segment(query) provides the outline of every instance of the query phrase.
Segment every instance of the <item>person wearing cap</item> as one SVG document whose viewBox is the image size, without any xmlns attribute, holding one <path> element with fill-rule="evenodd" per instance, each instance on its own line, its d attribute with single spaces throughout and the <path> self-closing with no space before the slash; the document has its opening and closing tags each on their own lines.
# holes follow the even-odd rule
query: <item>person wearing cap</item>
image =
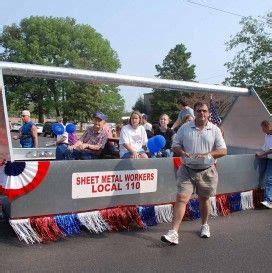
<svg viewBox="0 0 272 273">
<path fill-rule="evenodd" d="M 107 119 L 107 116 L 101 112 L 96 112 L 94 116 L 94 121 L 93 119 L 94 124 L 92 127 L 88 127 L 84 133 L 81 137 L 75 144 L 68 147 L 71 152 L 70 159 L 98 159 L 108 139 L 108 133 L 104 125 Z"/>
<path fill-rule="evenodd" d="M 189 115 L 193 121 L 194 117 L 194 110 L 188 106 L 188 104 L 183 100 L 181 99 L 177 101 L 177 106 L 180 111 L 177 119 L 171 128 L 173 130 L 180 127 L 184 122 L 184 119 L 186 115 Z"/>
<path fill-rule="evenodd" d="M 18 135 L 13 137 L 15 139 L 20 139 L 20 143 L 23 149 L 24 148 L 37 148 L 38 146 L 38 137 L 37 128 L 34 124 L 30 119 L 30 112 L 27 110 L 23 110 L 21 116 L 23 122 L 23 126 L 19 129 L 19 133 Z"/>
</svg>

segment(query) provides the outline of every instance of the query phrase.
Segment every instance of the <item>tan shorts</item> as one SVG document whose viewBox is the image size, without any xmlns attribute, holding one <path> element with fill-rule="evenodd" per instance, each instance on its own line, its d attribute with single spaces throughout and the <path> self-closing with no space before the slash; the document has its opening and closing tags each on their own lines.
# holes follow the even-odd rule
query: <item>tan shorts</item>
<svg viewBox="0 0 272 273">
<path fill-rule="evenodd" d="M 178 193 L 183 193 L 187 195 L 190 195 L 195 192 L 200 196 L 207 197 L 215 196 L 218 182 L 218 174 L 216 169 L 214 165 L 204 170 L 194 170 L 184 165 L 178 170 L 177 175 L 177 183 Z"/>
</svg>

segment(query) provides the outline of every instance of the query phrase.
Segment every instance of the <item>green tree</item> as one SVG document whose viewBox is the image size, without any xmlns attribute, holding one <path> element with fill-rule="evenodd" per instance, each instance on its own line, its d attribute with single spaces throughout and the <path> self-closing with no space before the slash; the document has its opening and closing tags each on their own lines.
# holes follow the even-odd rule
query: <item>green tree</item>
<svg viewBox="0 0 272 273">
<path fill-rule="evenodd" d="M 135 104 L 132 108 L 133 110 L 138 111 L 142 113 L 146 113 L 147 115 L 147 109 L 144 103 L 144 100 L 142 96 L 140 96 L 137 100 Z"/>
<path fill-rule="evenodd" d="M 236 53 L 232 61 L 225 64 L 230 74 L 230 76 L 225 79 L 225 83 L 233 86 L 250 87 L 254 87 L 268 108 L 272 111 L 272 92 L 271 83 L 272 75 L 271 77 L 272 65 L 271 57 L 272 51 L 272 45 L 271 32 L 268 31 L 271 30 L 272 13 L 268 13 L 264 19 L 265 21 L 258 20 L 251 17 L 245 17 L 240 22 L 242 29 L 227 42 L 227 51 L 236 50 Z"/>
<path fill-rule="evenodd" d="M 102 89 L 102 93 L 100 106 L 101 111 L 107 115 L 109 120 L 116 123 L 120 122 L 122 115 L 123 117 L 124 110 L 124 106 L 125 102 L 122 96 L 118 93 L 119 89 L 111 85 L 104 85 Z"/>
<path fill-rule="evenodd" d="M 0 45 L 2 49 L 0 56 L 0 60 L 14 62 L 38 64 L 43 65 L 75 68 L 111 72 L 116 72 L 121 65 L 116 52 L 111 47 L 109 41 L 105 39 L 91 27 L 87 25 L 76 24 L 75 20 L 71 18 L 60 18 L 32 16 L 33 17 L 23 19 L 19 25 L 13 24 L 9 26 L 5 26 L 0 36 Z M 8 87 L 8 103 L 13 104 L 14 108 L 19 110 L 33 104 L 33 110 L 38 116 L 41 122 L 44 114 L 49 114 L 53 109 L 56 115 L 61 115 L 70 120 L 86 121 L 94 111 L 105 109 L 115 109 L 115 115 L 121 115 L 124 108 L 124 101 L 118 93 L 119 90 L 114 86 L 93 84 L 88 85 L 71 81 L 39 79 L 24 79 L 17 77 L 5 77 Z"/>
<path fill-rule="evenodd" d="M 190 65 L 189 60 L 192 54 L 186 50 L 188 49 L 182 43 L 176 45 L 175 48 L 171 49 L 163 61 L 162 65 L 156 65 L 155 67 L 158 73 L 156 77 L 163 79 L 181 80 L 190 81 L 195 78 L 195 65 Z M 167 113 L 172 120 L 177 118 L 178 109 L 176 109 L 176 101 L 181 98 L 181 93 L 183 97 L 190 97 L 189 93 L 185 93 L 177 91 L 168 91 L 164 89 L 153 89 L 153 97 L 151 101 L 152 110 L 151 117 L 153 121 L 158 120 L 159 116 L 163 113 Z"/>
</svg>

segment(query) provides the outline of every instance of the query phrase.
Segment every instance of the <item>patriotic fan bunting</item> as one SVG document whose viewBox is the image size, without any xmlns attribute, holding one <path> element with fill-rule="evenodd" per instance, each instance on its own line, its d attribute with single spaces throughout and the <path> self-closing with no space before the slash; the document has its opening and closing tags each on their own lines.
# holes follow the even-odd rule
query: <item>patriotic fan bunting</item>
<svg viewBox="0 0 272 273">
<path fill-rule="evenodd" d="M 173 217 L 173 204 L 161 204 L 163 205 L 135 206 L 128 206 L 104 209 L 99 211 L 84 212 L 75 214 L 59 215 L 52 217 L 35 217 L 27 219 L 18 219 L 10 220 L 10 224 L 20 240 L 24 240 L 27 244 L 39 242 L 55 241 L 64 237 L 74 235 L 80 233 L 80 227 L 84 225 L 90 232 L 99 233 L 106 231 L 119 231 L 144 229 L 148 226 L 154 225 L 158 223 L 171 222 Z M 253 198 L 255 207 L 259 205 L 264 190 L 256 189 L 248 192 L 220 194 L 210 198 L 211 210 L 211 216 L 221 215 L 225 216 L 232 212 L 254 208 L 253 205 Z M 199 205 L 199 200 L 195 198 L 190 200 L 187 206 L 184 220 L 193 220 L 200 218 Z"/>
<path fill-rule="evenodd" d="M 13 162 L 7 161 L 4 165 L 0 166 L 0 193 L 5 195 L 11 200 L 19 197 L 31 191 L 37 187 L 42 181 L 46 175 L 50 165 L 50 162 L 45 161 L 41 162 L 37 161 L 29 162 Z"/>
</svg>

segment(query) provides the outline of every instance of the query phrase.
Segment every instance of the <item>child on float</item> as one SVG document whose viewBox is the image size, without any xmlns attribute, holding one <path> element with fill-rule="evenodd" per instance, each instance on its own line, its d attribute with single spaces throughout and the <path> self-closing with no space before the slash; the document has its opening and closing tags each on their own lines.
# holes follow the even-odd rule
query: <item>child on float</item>
<svg viewBox="0 0 272 273">
<path fill-rule="evenodd" d="M 171 150 L 172 141 L 175 134 L 174 130 L 170 129 L 168 126 L 170 119 L 168 115 L 166 114 L 162 114 L 159 119 L 159 125 L 158 127 L 154 129 L 154 136 L 158 135 L 162 135 L 165 139 L 166 140 L 166 144 L 164 148 L 160 151 L 160 156 L 163 157 L 171 157 L 173 156 L 173 152 Z"/>
<path fill-rule="evenodd" d="M 119 146 L 120 152 L 120 158 L 126 159 L 129 158 L 137 159 L 140 158 L 148 158 L 147 154 L 146 154 L 144 149 L 147 143 L 147 135 L 145 129 L 141 124 L 142 124 L 142 116 L 140 112 L 138 111 L 133 111 L 131 115 L 129 120 L 129 124 L 126 125 L 122 127 L 120 135 Z"/>
</svg>

